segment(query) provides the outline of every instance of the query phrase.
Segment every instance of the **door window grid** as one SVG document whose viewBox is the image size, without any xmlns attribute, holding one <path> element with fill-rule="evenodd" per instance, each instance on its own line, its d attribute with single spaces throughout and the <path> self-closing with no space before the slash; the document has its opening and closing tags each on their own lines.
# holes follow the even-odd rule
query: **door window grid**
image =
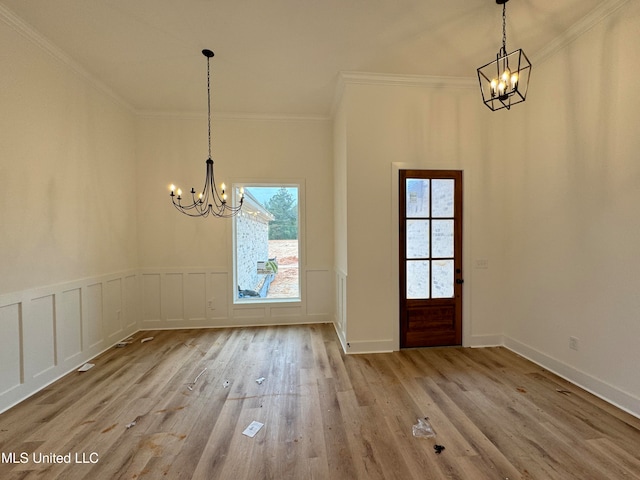
<svg viewBox="0 0 640 480">
<path fill-rule="evenodd" d="M 408 299 L 451 298 L 454 294 L 454 219 L 454 195 L 455 181 L 451 179 L 422 179 L 406 178 L 406 185 L 406 295 Z"/>
</svg>

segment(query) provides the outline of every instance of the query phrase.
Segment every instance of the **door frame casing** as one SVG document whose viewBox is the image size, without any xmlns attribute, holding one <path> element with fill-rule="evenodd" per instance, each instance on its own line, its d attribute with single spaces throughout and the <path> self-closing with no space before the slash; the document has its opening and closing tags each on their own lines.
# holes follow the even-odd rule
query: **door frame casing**
<svg viewBox="0 0 640 480">
<path fill-rule="evenodd" d="M 462 261 L 465 283 L 462 292 L 462 347 L 470 347 L 471 331 L 470 296 L 472 284 L 471 280 L 470 255 L 470 227 L 471 221 L 470 209 L 464 209 L 464 205 L 470 205 L 470 189 L 472 173 L 471 168 L 440 164 L 421 164 L 413 162 L 391 162 L 391 188 L 392 196 L 390 231 L 395 232 L 392 236 L 391 263 L 392 284 L 398 286 L 400 281 L 399 262 L 399 239 L 398 226 L 399 218 L 400 170 L 462 170 L 465 181 L 463 191 L 462 254 Z M 393 350 L 400 351 L 400 296 L 399 289 L 395 288 L 392 293 L 392 307 L 395 313 L 393 331 Z"/>
</svg>

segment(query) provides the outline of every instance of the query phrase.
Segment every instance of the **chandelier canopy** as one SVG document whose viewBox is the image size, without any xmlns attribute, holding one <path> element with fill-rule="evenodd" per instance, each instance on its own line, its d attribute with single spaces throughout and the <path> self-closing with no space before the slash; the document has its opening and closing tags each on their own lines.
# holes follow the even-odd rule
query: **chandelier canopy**
<svg viewBox="0 0 640 480">
<path fill-rule="evenodd" d="M 502 46 L 498 52 L 495 60 L 477 69 L 479 82 L 484 104 L 493 111 L 505 108 L 510 109 L 512 105 L 525 101 L 528 90 L 529 80 L 532 65 L 521 48 L 507 54 L 506 43 L 506 4 L 508 0 L 496 0 L 496 3 L 503 5 L 502 20 L 503 33 L 502 40 Z"/>
<path fill-rule="evenodd" d="M 241 210 L 244 198 L 244 189 L 239 189 L 239 202 L 237 206 L 233 206 L 228 203 L 228 197 L 225 184 L 221 184 L 219 193 L 216 187 L 214 172 L 214 163 L 211 153 L 211 99 L 210 76 L 210 60 L 214 55 L 213 51 L 205 49 L 201 52 L 207 59 L 207 80 L 208 110 L 208 157 L 206 161 L 206 174 L 204 187 L 202 191 L 197 193 L 193 187 L 190 192 L 191 198 L 188 204 L 183 203 L 183 193 L 181 189 L 172 184 L 170 187 L 170 195 L 173 205 L 181 212 L 192 217 L 206 217 L 210 215 L 221 218 L 233 217 Z"/>
</svg>

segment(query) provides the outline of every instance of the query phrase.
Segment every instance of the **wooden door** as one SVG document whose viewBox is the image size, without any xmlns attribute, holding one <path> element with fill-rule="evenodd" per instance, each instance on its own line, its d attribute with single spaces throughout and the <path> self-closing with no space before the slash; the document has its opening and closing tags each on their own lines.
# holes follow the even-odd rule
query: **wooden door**
<svg viewBox="0 0 640 480">
<path fill-rule="evenodd" d="M 458 345 L 462 344 L 462 172 L 438 170 L 400 170 L 399 206 L 400 284 L 400 346 L 405 348 L 431 346 Z"/>
</svg>

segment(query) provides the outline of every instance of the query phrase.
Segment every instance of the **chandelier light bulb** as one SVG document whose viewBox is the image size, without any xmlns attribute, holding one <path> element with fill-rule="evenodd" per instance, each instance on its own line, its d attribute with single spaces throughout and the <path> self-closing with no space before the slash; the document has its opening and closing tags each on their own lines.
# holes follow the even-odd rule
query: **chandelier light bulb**
<svg viewBox="0 0 640 480">
<path fill-rule="evenodd" d="M 177 190 L 177 193 L 178 197 L 181 197 L 182 193 L 182 191 L 179 187 Z"/>
<path fill-rule="evenodd" d="M 506 84 L 509 80 L 511 76 L 511 73 L 508 67 L 506 67 L 501 76 L 502 81 Z"/>
<path fill-rule="evenodd" d="M 511 76 L 511 87 L 512 89 L 516 89 L 518 84 L 518 77 L 517 73 L 513 73 Z"/>
</svg>

